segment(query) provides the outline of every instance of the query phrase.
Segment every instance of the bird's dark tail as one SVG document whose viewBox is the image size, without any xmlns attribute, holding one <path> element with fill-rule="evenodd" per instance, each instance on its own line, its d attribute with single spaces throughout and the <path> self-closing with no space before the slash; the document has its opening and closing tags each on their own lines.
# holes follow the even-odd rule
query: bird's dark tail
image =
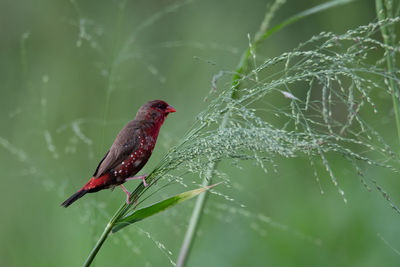
<svg viewBox="0 0 400 267">
<path fill-rule="evenodd" d="M 108 188 L 112 185 L 113 185 L 113 181 L 110 177 L 109 173 L 107 173 L 97 178 L 93 177 L 77 192 L 61 204 L 61 206 L 67 207 L 87 193 L 91 193 L 96 192 L 103 189 Z"/>
<path fill-rule="evenodd" d="M 83 196 L 87 193 L 88 193 L 88 191 L 84 189 L 81 189 L 66 200 L 61 204 L 62 206 L 67 207 L 77 200 Z"/>
</svg>

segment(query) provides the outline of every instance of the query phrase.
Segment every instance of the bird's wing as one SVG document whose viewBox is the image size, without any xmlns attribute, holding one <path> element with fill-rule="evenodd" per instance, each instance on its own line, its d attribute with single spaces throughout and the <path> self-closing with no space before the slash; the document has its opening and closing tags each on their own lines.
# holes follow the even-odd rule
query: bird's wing
<svg viewBox="0 0 400 267">
<path fill-rule="evenodd" d="M 140 140 L 140 133 L 139 129 L 131 127 L 130 128 L 128 124 L 118 135 L 116 139 L 110 149 L 106 154 L 97 167 L 95 171 L 93 177 L 97 178 L 103 175 L 107 172 L 119 165 L 123 161 L 134 151 L 135 151 L 139 148 Z"/>
<path fill-rule="evenodd" d="M 94 177 L 98 177 L 97 175 L 99 172 L 100 167 L 105 159 L 106 159 L 110 151 L 109 149 L 103 158 L 99 163 L 93 175 Z"/>
</svg>

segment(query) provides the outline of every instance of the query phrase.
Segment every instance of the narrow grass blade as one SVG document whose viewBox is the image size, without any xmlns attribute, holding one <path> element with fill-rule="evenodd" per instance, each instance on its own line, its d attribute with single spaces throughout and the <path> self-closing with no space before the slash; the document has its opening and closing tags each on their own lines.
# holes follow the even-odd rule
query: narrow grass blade
<svg viewBox="0 0 400 267">
<path fill-rule="evenodd" d="M 262 27 L 260 29 L 255 35 L 252 45 L 254 51 L 264 40 L 273 34 L 290 25 L 296 22 L 309 16 L 323 11 L 334 7 L 350 3 L 357 0 L 331 0 L 303 11 L 297 14 L 290 17 L 284 21 L 277 25 L 267 30 Z M 240 80 L 245 72 L 247 65 L 247 63 L 251 55 L 251 48 L 249 47 L 243 54 L 239 63 L 236 73 L 233 77 L 233 83 L 234 89 L 232 92 L 232 98 L 238 98 L 238 89 L 240 85 Z"/>
<path fill-rule="evenodd" d="M 260 41 L 266 38 L 270 35 L 279 30 L 299 20 L 311 15 L 328 9 L 337 6 L 350 3 L 350 2 L 354 2 L 356 0 L 332 0 L 303 11 L 289 18 L 283 22 L 273 27 L 267 31 L 265 33 L 260 39 Z"/>
<path fill-rule="evenodd" d="M 185 192 L 156 203 L 152 205 L 132 212 L 128 214 L 119 220 L 115 225 L 112 230 L 113 234 L 114 233 L 129 225 L 147 218 L 165 210 L 174 206 L 184 201 L 192 198 L 213 187 L 219 184 L 219 183 L 213 185 Z"/>
</svg>

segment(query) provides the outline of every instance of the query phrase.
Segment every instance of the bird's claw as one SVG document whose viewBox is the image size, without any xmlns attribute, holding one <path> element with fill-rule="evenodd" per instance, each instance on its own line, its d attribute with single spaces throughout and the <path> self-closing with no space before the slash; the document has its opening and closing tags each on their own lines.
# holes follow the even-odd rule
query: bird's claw
<svg viewBox="0 0 400 267">
<path fill-rule="evenodd" d="M 143 183 L 145 187 L 148 187 L 150 185 L 145 181 L 147 180 L 145 180 L 147 176 L 143 177 L 145 178 L 142 178 Z"/>
<path fill-rule="evenodd" d="M 148 187 L 149 185 L 146 181 L 146 179 L 148 175 L 146 174 L 147 175 L 143 175 L 132 177 L 126 178 L 125 181 L 132 180 L 141 179 L 145 187 Z"/>
<path fill-rule="evenodd" d="M 131 204 L 130 199 L 130 192 L 121 184 L 120 186 L 122 190 L 126 193 L 127 197 L 126 198 L 126 202 L 129 206 L 130 202 Z"/>
</svg>

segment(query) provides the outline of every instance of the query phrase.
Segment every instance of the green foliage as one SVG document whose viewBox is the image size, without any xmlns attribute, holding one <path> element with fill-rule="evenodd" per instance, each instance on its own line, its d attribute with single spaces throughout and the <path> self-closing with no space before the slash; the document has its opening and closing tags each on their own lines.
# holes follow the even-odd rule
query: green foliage
<svg viewBox="0 0 400 267">
<path fill-rule="evenodd" d="M 176 195 L 147 207 L 141 209 L 135 210 L 127 214 L 120 219 L 112 229 L 113 234 L 114 233 L 129 225 L 137 222 L 147 218 L 163 211 L 167 209 L 171 208 L 180 203 L 184 201 L 192 198 L 217 185 L 213 185 L 211 186 L 205 187 L 189 191 Z"/>
</svg>

